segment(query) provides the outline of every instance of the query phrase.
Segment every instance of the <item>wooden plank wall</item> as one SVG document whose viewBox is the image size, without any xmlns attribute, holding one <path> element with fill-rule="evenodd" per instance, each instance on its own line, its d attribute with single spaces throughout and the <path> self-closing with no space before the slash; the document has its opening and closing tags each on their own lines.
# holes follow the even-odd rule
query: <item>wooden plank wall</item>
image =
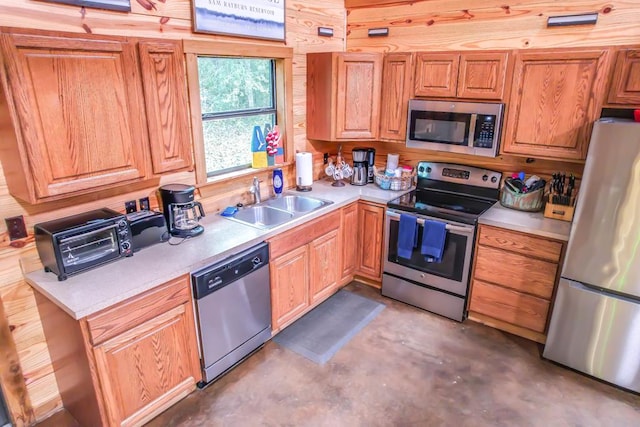
<svg viewBox="0 0 640 427">
<path fill-rule="evenodd" d="M 360 0 L 344 0 L 347 11 L 347 51 L 391 52 L 501 49 L 520 49 L 640 44 L 640 2 L 633 0 L 616 1 L 607 3 L 594 0 L 569 0 L 560 2 L 548 0 L 528 0 L 513 2 L 498 0 L 473 0 L 462 2 L 455 0 L 425 0 L 421 1 L 381 0 L 368 2 Z M 369 145 L 377 149 L 377 163 L 383 167 L 388 152 L 400 152 L 402 162 L 412 164 L 420 160 L 455 162 L 480 166 L 505 172 L 524 171 L 545 175 L 557 170 L 564 170 L 581 175 L 583 165 L 535 159 L 532 163 L 526 163 L 524 158 L 513 156 L 500 156 L 492 159 L 405 148 L 402 143 L 375 142 L 370 144 L 345 144 L 343 148 L 348 151 L 356 145 Z M 598 11 L 598 21 L 595 26 L 590 25 L 546 28 L 547 16 L 574 14 Z M 379 27 L 389 27 L 389 37 L 367 37 L 367 29 Z"/>
<path fill-rule="evenodd" d="M 24 377 L 28 396 L 17 396 L 15 384 L 9 384 L 0 377 L 5 393 L 10 394 L 11 411 L 17 425 L 27 425 L 61 408 L 61 402 L 33 293 L 23 279 L 23 273 L 41 267 L 32 237 L 12 245 L 8 238 L 4 221 L 0 221 L 0 299 L 5 311 L 0 310 L 0 327 L 11 331 Z M 192 33 L 191 0 L 131 0 L 132 13 L 114 12 L 27 0 L 2 0 L 0 7 L 0 26 L 22 27 L 96 34 L 182 39 L 219 40 L 238 40 L 257 44 L 278 45 L 282 43 Z M 321 152 L 326 146 L 321 143 L 310 144 L 306 139 L 306 53 L 313 51 L 342 51 L 345 47 L 346 20 L 343 0 L 288 0 L 286 4 L 286 45 L 294 49 L 293 92 L 294 146 L 296 151 L 313 151 L 317 165 L 316 174 L 320 173 Z M 157 206 L 156 187 L 169 182 L 195 183 L 194 174 L 186 172 L 165 176 L 151 187 L 134 187 L 80 197 L 72 200 L 34 207 L 20 202 L 9 195 L 2 170 L 0 165 L 0 219 L 24 214 L 28 230 L 32 232 L 34 223 L 104 206 L 123 211 L 124 201 L 149 196 L 153 206 Z M 213 213 L 233 200 L 246 198 L 252 175 L 231 185 L 215 187 L 206 194 L 203 201 L 208 213 Z M 317 26 L 333 27 L 334 38 L 317 37 Z M 287 183 L 293 186 L 293 167 L 287 167 Z M 267 186 L 268 174 L 263 172 L 260 176 Z M 32 405 L 36 417 L 29 412 Z M 0 367 L 9 366 L 0 362 Z"/>
</svg>

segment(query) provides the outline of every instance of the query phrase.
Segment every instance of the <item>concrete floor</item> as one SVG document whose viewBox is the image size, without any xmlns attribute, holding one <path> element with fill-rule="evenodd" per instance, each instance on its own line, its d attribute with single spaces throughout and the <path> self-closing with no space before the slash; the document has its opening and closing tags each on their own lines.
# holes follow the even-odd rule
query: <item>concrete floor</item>
<svg viewBox="0 0 640 427">
<path fill-rule="evenodd" d="M 196 391 L 149 423 L 147 427 L 244 426 L 531 426 L 605 426 L 609 427 L 640 426 L 640 395 L 630 393 L 556 365 L 540 358 L 541 346 L 530 341 L 469 321 L 461 324 L 381 296 L 378 290 L 353 282 L 346 289 L 386 304 L 386 308 L 322 367 L 271 341 L 236 368 L 205 389 Z M 42 426 L 78 426 L 63 412 L 45 421 Z"/>
<path fill-rule="evenodd" d="M 346 289 L 387 304 L 386 308 L 363 330 L 322 367 L 270 341 L 260 350 L 225 376 L 204 390 L 198 390 L 151 422 L 150 426 L 385 426 L 640 426 L 640 397 L 566 369 L 540 358 L 541 345 L 470 321 L 461 324 L 380 296 L 379 291 L 358 283 L 351 283 Z"/>
</svg>

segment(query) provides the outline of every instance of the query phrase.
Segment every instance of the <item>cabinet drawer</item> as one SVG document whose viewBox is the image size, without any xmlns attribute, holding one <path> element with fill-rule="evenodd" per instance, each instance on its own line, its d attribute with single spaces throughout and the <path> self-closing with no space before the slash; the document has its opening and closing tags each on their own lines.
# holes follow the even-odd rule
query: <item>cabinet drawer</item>
<svg viewBox="0 0 640 427">
<path fill-rule="evenodd" d="M 480 225 L 479 244 L 502 249 L 513 252 L 548 260 L 552 262 L 559 262 L 560 257 L 562 250 L 562 243 L 541 238 L 526 234 L 511 231 L 499 228 L 482 225 Z"/>
<path fill-rule="evenodd" d="M 340 224 L 340 211 L 337 210 L 322 217 L 287 232 L 283 233 L 276 237 L 269 240 L 270 250 L 270 258 L 274 259 L 316 239 L 317 238 L 335 229 L 339 228 Z"/>
<path fill-rule="evenodd" d="M 190 300 L 190 289 L 189 276 L 185 275 L 170 281 L 165 284 L 142 295 L 131 298 L 117 305 L 90 316 L 86 320 L 92 344 L 96 345 L 138 325 Z"/>
<path fill-rule="evenodd" d="M 538 332 L 543 333 L 545 329 L 550 302 L 546 300 L 532 296 L 523 294 L 516 291 L 493 285 L 474 279 L 472 286 L 472 296 L 469 310 L 506 322 Z"/>
<path fill-rule="evenodd" d="M 553 292 L 558 265 L 553 263 L 518 254 L 511 253 L 490 247 L 478 245 L 475 265 L 474 278 L 486 281 L 543 298 L 550 299 Z"/>
</svg>

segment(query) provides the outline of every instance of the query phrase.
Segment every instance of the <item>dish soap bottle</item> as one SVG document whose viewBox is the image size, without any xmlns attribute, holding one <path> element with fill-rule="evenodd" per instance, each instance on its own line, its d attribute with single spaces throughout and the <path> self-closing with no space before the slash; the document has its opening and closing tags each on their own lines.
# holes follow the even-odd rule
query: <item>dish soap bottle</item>
<svg viewBox="0 0 640 427">
<path fill-rule="evenodd" d="M 283 173 L 281 168 L 277 168 L 273 170 L 273 187 L 274 193 L 276 197 L 280 197 L 283 189 Z"/>
</svg>

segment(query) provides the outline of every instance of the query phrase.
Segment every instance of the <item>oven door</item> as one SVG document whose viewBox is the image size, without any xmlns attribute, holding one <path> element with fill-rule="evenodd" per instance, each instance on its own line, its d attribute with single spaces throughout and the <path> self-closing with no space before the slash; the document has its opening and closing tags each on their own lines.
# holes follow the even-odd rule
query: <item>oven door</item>
<svg viewBox="0 0 640 427">
<path fill-rule="evenodd" d="M 107 262 L 120 257 L 120 249 L 117 225 L 113 224 L 86 232 L 58 239 L 57 242 L 57 250 L 65 273 L 70 274 Z"/>
<path fill-rule="evenodd" d="M 417 222 L 420 229 L 418 233 L 418 243 L 415 248 L 410 259 L 397 256 L 397 248 L 400 212 L 387 209 L 386 218 L 384 252 L 384 272 L 415 282 L 419 283 L 464 297 L 467 295 L 469 277 L 475 230 L 475 226 L 416 214 L 410 214 L 418 217 Z M 428 219 L 445 222 L 447 231 L 443 256 L 441 262 L 429 262 L 420 252 L 424 219 Z"/>
</svg>

